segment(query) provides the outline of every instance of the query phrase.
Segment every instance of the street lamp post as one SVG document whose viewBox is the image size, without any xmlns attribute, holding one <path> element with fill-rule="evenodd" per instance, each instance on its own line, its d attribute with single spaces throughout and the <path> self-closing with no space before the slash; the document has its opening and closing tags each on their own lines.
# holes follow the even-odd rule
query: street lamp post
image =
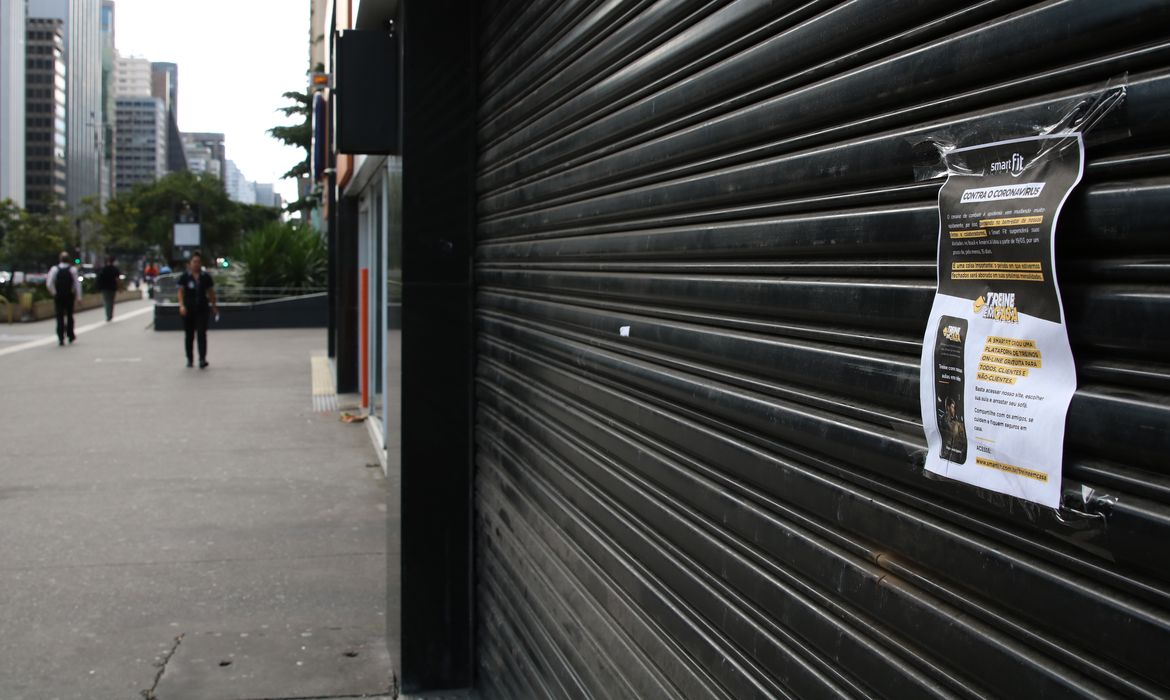
<svg viewBox="0 0 1170 700">
<path fill-rule="evenodd" d="M 96 170 L 97 174 L 97 204 L 99 212 L 103 206 L 103 199 L 102 195 L 103 189 L 102 175 L 103 143 L 102 130 L 99 126 L 95 111 L 90 111 L 86 126 L 92 129 Z M 92 226 L 92 222 L 83 227 L 80 218 L 78 218 L 78 243 L 83 256 L 93 262 L 92 253 L 86 244 L 86 231 Z"/>
</svg>

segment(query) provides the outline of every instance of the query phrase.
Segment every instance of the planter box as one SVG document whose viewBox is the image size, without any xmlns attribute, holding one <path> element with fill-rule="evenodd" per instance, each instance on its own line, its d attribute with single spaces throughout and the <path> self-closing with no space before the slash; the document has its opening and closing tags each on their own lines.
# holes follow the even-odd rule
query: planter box
<svg viewBox="0 0 1170 700">
<path fill-rule="evenodd" d="M 266 329 L 289 328 L 325 328 L 328 324 L 328 293 L 313 294 L 251 303 L 220 303 L 221 320 L 217 323 L 212 320 L 211 329 Z M 155 305 L 154 326 L 155 331 L 175 331 L 184 329 L 183 318 L 180 314 L 176 303 L 159 303 Z"/>
<path fill-rule="evenodd" d="M 27 322 L 51 319 L 55 319 L 55 300 L 49 299 L 33 303 L 31 307 L 27 307 L 19 320 Z M 75 312 L 103 307 L 101 294 L 84 294 Z M 140 300 L 142 295 L 140 290 L 121 290 L 115 295 L 116 302 Z"/>
</svg>

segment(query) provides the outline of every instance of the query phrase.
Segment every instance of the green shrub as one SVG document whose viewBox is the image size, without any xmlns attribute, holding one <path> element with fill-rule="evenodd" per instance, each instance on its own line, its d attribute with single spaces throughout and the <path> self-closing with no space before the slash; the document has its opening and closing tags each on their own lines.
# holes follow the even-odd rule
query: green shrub
<svg viewBox="0 0 1170 700">
<path fill-rule="evenodd" d="M 11 302 L 18 303 L 21 294 L 26 293 L 32 293 L 34 302 L 50 299 L 52 298 L 46 286 L 42 284 L 34 285 L 11 285 L 5 284 L 0 286 L 0 294 Z"/>
<path fill-rule="evenodd" d="M 233 260 L 243 268 L 245 286 L 252 288 L 266 288 L 290 292 L 311 288 L 325 287 L 327 271 L 327 249 L 324 241 L 318 232 L 308 227 L 285 222 L 273 222 L 244 236 L 234 253 Z"/>
</svg>

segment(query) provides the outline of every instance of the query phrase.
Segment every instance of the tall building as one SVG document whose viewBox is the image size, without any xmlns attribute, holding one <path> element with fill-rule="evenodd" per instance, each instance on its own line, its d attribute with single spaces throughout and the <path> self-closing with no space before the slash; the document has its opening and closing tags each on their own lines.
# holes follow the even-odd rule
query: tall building
<svg viewBox="0 0 1170 700">
<path fill-rule="evenodd" d="M 152 96 L 152 75 L 151 62 L 146 58 L 131 56 L 122 56 L 115 53 L 115 97 L 135 97 Z"/>
<path fill-rule="evenodd" d="M 225 176 L 225 163 L 226 159 L 225 138 L 223 133 L 202 132 L 182 133 L 182 140 L 187 157 L 189 169 L 193 172 L 209 172 L 222 180 Z"/>
<path fill-rule="evenodd" d="M 239 200 L 241 203 L 248 204 L 256 204 L 255 182 L 244 179 L 240 185 Z"/>
<path fill-rule="evenodd" d="M 163 100 L 148 95 L 119 97 L 116 101 L 117 124 L 116 129 L 116 192 L 128 192 L 135 184 L 152 182 L 166 174 L 166 116 Z"/>
<path fill-rule="evenodd" d="M 281 207 L 279 195 L 275 192 L 274 183 L 260 183 L 258 182 L 254 184 L 255 194 L 255 203 L 260 206 L 275 208 Z"/>
<path fill-rule="evenodd" d="M 205 132 L 190 132 L 182 134 L 184 141 L 207 147 L 211 150 L 212 157 L 220 161 L 226 160 L 225 136 L 223 133 Z"/>
<path fill-rule="evenodd" d="M 61 19 L 30 18 L 27 23 L 26 96 L 26 208 L 34 211 L 47 209 L 50 202 L 64 204 L 66 193 L 66 65 L 64 57 L 64 27 Z"/>
<path fill-rule="evenodd" d="M 192 173 L 199 174 L 209 173 L 223 179 L 224 175 L 222 162 L 214 158 L 212 150 L 207 146 L 191 142 L 184 138 L 184 150 L 188 168 Z"/>
<path fill-rule="evenodd" d="M 0 0 L 0 200 L 9 199 L 22 206 L 25 202 L 25 95 L 26 88 L 25 49 L 26 16 L 25 11 L 25 0 Z"/>
<path fill-rule="evenodd" d="M 28 17 L 62 19 L 65 31 L 66 92 L 66 122 L 67 138 L 66 157 L 67 179 L 66 192 L 67 206 L 74 212 L 79 211 L 82 199 L 99 196 L 104 134 L 101 83 L 102 56 L 101 49 L 101 0 L 28 0 Z"/>
<path fill-rule="evenodd" d="M 249 187 L 250 183 L 233 160 L 227 160 L 224 165 L 224 185 L 229 198 L 239 203 L 248 204 L 255 203 L 255 194 Z"/>
<path fill-rule="evenodd" d="M 114 133 L 116 120 L 116 96 L 115 83 L 116 57 L 115 24 L 115 4 L 113 0 L 102 0 L 100 27 L 101 35 L 102 75 L 102 100 L 103 148 L 101 168 L 101 195 L 103 206 L 113 193 L 115 177 L 114 173 L 116 138 Z"/>
<path fill-rule="evenodd" d="M 155 89 L 157 75 L 151 62 L 147 58 L 117 55 L 115 72 L 117 125 L 116 134 L 116 190 L 120 193 L 129 191 L 136 184 L 154 182 L 168 172 L 168 95 L 166 91 L 160 96 Z"/>
<path fill-rule="evenodd" d="M 151 62 L 152 82 L 152 94 L 157 97 L 163 98 L 167 109 L 177 115 L 178 111 L 177 103 L 178 93 L 178 65 L 171 62 Z"/>
<path fill-rule="evenodd" d="M 151 67 L 152 76 L 151 87 L 151 95 L 163 99 L 168 118 L 167 141 L 167 171 L 174 172 L 187 170 L 188 166 L 177 119 L 178 75 L 178 64 L 167 62 L 152 62 Z"/>
<path fill-rule="evenodd" d="M 329 20 L 330 4 L 329 0 L 311 0 L 310 14 L 309 71 L 323 70 L 326 62 L 326 53 L 329 49 L 328 34 L 326 28 Z"/>
</svg>

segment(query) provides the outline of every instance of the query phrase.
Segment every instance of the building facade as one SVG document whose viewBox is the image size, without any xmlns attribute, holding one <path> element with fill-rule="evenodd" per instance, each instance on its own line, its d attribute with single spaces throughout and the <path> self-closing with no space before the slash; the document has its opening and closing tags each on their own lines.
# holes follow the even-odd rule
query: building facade
<svg viewBox="0 0 1170 700">
<path fill-rule="evenodd" d="M 246 179 L 242 179 L 238 186 L 237 195 L 237 201 L 243 204 L 256 204 L 255 182 Z"/>
<path fill-rule="evenodd" d="M 26 52 L 25 48 L 26 16 L 24 0 L 0 0 L 0 200 L 11 200 L 21 207 L 25 204 L 25 109 Z"/>
<path fill-rule="evenodd" d="M 140 57 L 116 55 L 115 64 L 115 97 L 133 97 L 154 96 L 152 90 L 152 72 L 151 63 L 148 59 Z"/>
<path fill-rule="evenodd" d="M 172 172 L 187 170 L 188 166 L 178 125 L 178 65 L 171 62 L 151 62 L 152 77 L 151 94 L 164 100 L 168 117 L 167 144 L 167 170 Z"/>
<path fill-rule="evenodd" d="M 226 153 L 225 136 L 223 133 L 211 132 L 183 132 L 183 140 L 185 144 L 195 145 L 209 149 L 212 158 L 218 161 L 226 161 Z"/>
<path fill-rule="evenodd" d="M 116 103 L 117 124 L 116 133 L 116 191 L 120 193 L 130 191 L 136 184 L 154 182 L 166 173 L 166 116 L 163 100 L 148 95 L 119 97 Z"/>
<path fill-rule="evenodd" d="M 166 107 L 170 112 L 177 114 L 178 108 L 178 65 L 172 62 L 152 62 L 150 66 L 152 79 L 151 91 L 154 96 L 164 99 Z"/>
<path fill-rule="evenodd" d="M 105 136 L 102 102 L 102 73 L 101 0 L 28 0 L 28 17 L 61 19 L 64 23 L 65 35 L 67 139 L 66 154 L 67 181 L 66 204 L 71 212 L 80 213 L 83 199 L 101 196 L 101 166 L 104 150 L 103 140 Z"/>
<path fill-rule="evenodd" d="M 314 71 L 324 68 L 328 62 L 327 54 L 330 48 L 329 33 L 332 23 L 330 0 L 310 0 L 309 47 L 309 70 Z"/>
<path fill-rule="evenodd" d="M 246 204 L 256 204 L 254 184 L 246 178 L 235 162 L 229 159 L 224 163 L 224 185 L 229 198 L 239 203 Z"/>
<path fill-rule="evenodd" d="M 254 182 L 255 196 L 255 203 L 260 206 L 275 208 L 282 206 L 279 194 L 276 193 L 273 183 L 262 183 Z"/>
<path fill-rule="evenodd" d="M 116 98 L 115 75 L 116 67 L 115 4 L 114 0 L 102 0 L 100 25 L 101 37 L 102 71 L 102 98 L 101 96 L 103 133 L 102 143 L 103 147 L 101 170 L 101 195 L 103 207 L 114 192 L 115 182 L 114 174 L 116 141 L 114 132 L 116 125 Z"/>
<path fill-rule="evenodd" d="M 181 137 L 189 168 L 192 172 L 201 173 L 208 173 L 224 181 L 226 157 L 225 138 L 224 133 L 206 132 L 184 132 Z"/>
<path fill-rule="evenodd" d="M 401 101 L 383 122 L 402 137 L 397 153 L 337 152 L 343 133 L 326 134 L 327 167 L 315 173 L 326 192 L 333 315 L 329 339 L 339 384 L 361 393 L 389 476 L 388 639 L 393 673 L 406 695 L 476 685 L 482 698 L 567 697 L 805 698 L 1170 697 L 1170 498 L 1165 467 L 1170 448 L 1170 277 L 1164 264 L 1170 183 L 1165 116 L 1170 108 L 1169 4 L 1159 0 L 939 4 L 908 1 L 780 4 L 750 1 L 617 3 L 357 1 L 331 3 L 328 35 L 336 56 L 352 37 L 377 48 L 360 61 L 327 65 L 334 85 L 393 86 Z M 1048 284 L 1060 273 L 1062 341 L 1076 361 L 1060 381 L 1072 398 L 1046 465 L 1054 476 L 979 457 L 1022 428 L 1019 410 L 1052 411 L 1030 371 L 996 372 L 1002 357 L 1039 371 L 1052 357 L 1016 318 L 1002 320 L 998 342 L 961 344 L 968 326 L 928 323 L 940 280 L 977 279 L 989 294 L 1033 264 Z M 966 210 L 963 230 L 948 226 L 939 191 L 1001 165 L 968 160 L 969 147 L 1027 151 L 1024 141 L 1063 163 L 1074 190 L 1054 210 L 1026 201 L 1052 170 L 1038 155 L 1015 185 L 963 192 L 1007 201 L 1001 209 Z M 964 468 L 984 469 L 994 489 L 923 471 L 937 457 L 923 424 L 944 420 L 938 392 L 965 390 L 973 438 Z M 982 257 L 1027 238 L 1023 223 L 1051 225 L 1058 214 L 1060 231 L 1048 262 L 939 263 L 942 240 Z M 980 373 L 940 374 L 944 359 L 922 355 L 925 341 L 948 334 Z M 1059 502 L 1042 505 L 1004 487 L 1025 478 L 1059 486 Z M 363 91 L 325 92 L 337 123 Z M 980 290 L 956 305 L 955 314 L 987 306 Z"/>
<path fill-rule="evenodd" d="M 184 146 L 184 153 L 189 171 L 196 174 L 209 174 L 221 178 L 223 177 L 222 165 L 220 161 L 213 157 L 212 151 L 209 147 L 195 143 L 186 142 Z"/>
<path fill-rule="evenodd" d="M 27 22 L 26 157 L 26 207 L 31 211 L 45 210 L 52 205 L 65 203 L 67 178 L 66 165 L 66 86 L 67 80 L 64 56 L 64 23 L 59 19 L 31 18 Z"/>
</svg>

